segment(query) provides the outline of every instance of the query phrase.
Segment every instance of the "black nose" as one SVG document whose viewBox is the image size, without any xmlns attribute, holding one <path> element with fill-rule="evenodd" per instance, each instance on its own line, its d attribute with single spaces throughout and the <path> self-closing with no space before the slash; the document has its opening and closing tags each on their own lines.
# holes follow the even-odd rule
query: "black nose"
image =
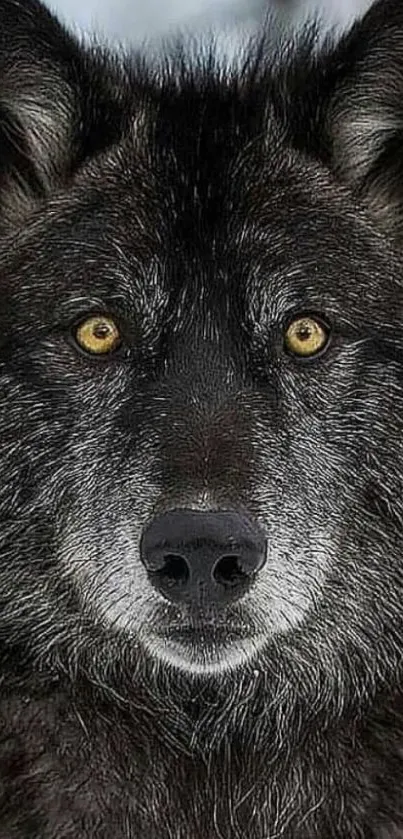
<svg viewBox="0 0 403 839">
<path fill-rule="evenodd" d="M 240 514 L 228 511 L 212 512 L 196 512 L 189 510 L 178 510 L 163 514 L 152 521 L 143 533 L 140 546 L 141 557 L 153 585 L 168 599 L 175 602 L 186 602 L 194 606 L 221 605 L 240 598 L 247 590 L 254 576 L 264 565 L 266 553 L 265 539 L 256 524 Z"/>
</svg>

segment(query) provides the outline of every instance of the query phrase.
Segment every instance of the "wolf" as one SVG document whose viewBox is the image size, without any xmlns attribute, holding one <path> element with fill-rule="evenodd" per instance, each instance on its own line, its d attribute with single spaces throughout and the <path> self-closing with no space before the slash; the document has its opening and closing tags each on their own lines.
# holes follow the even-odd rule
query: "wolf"
<svg viewBox="0 0 403 839">
<path fill-rule="evenodd" d="M 264 32 L 230 63 L 211 44 L 176 39 L 159 54 L 115 50 L 74 37 L 39 0 L 0 0 L 0 839 L 402 839 L 403 830 L 403 7 L 400 0 L 379 0 L 342 38 L 319 45 L 314 24 L 274 51 Z"/>
</svg>

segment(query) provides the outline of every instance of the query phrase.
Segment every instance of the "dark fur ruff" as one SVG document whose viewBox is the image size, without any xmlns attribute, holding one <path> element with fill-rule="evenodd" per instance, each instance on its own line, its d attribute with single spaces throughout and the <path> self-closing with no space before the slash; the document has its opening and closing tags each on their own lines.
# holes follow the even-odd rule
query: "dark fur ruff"
<svg viewBox="0 0 403 839">
<path fill-rule="evenodd" d="M 0 657 L 0 839 L 396 839 L 403 836 L 402 604 L 403 600 L 403 308 L 401 259 L 403 191 L 403 5 L 400 0 L 380 0 L 341 43 L 316 55 L 310 35 L 271 61 L 260 44 L 237 72 L 223 71 L 210 53 L 189 62 L 178 48 L 162 68 L 135 57 L 122 59 L 80 46 L 36 0 L 0 0 Z M 150 584 L 128 587 L 139 572 L 138 536 L 156 512 L 202 503 L 208 506 L 247 510 L 265 529 L 271 554 L 250 602 L 228 610 L 227 626 L 241 616 L 247 637 L 264 639 L 241 665 L 204 673 L 171 664 L 146 646 L 154 629 L 182 616 L 159 601 Z M 124 350 L 107 360 L 88 358 L 73 345 L 72 325 L 95 310 L 114 314 L 124 337 Z M 283 327 L 292 314 L 308 310 L 324 317 L 333 335 L 326 352 L 303 364 L 283 351 Z"/>
</svg>

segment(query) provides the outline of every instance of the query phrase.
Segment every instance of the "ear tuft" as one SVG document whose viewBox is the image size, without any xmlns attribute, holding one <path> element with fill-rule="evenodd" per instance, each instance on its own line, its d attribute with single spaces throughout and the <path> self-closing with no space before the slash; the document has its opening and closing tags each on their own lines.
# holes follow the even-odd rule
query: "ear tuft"
<svg viewBox="0 0 403 839">
<path fill-rule="evenodd" d="M 72 127 L 73 97 L 71 91 L 58 79 L 54 79 L 52 84 L 51 73 L 46 76 L 46 88 L 38 89 L 36 81 L 18 86 L 17 67 L 14 87 L 4 86 L 0 91 L 0 200 L 1 214 L 6 225 L 15 224 L 31 207 L 33 202 L 44 197 L 60 184 L 68 169 L 72 142 Z"/>
</svg>

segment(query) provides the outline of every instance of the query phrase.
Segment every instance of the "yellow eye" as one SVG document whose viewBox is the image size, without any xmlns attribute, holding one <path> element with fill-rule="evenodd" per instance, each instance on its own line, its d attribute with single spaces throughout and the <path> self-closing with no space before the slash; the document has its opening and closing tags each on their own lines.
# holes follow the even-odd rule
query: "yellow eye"
<svg viewBox="0 0 403 839">
<path fill-rule="evenodd" d="M 88 318 L 77 327 L 75 333 L 75 338 L 80 347 L 89 353 L 96 354 L 105 354 L 110 353 L 117 349 L 121 342 L 120 333 L 113 319 L 107 316 L 101 315 L 97 315 Z"/>
<path fill-rule="evenodd" d="M 285 334 L 285 341 L 287 349 L 295 355 L 306 357 L 314 355 L 322 349 L 326 344 L 328 340 L 328 333 L 325 327 L 317 320 L 313 317 L 306 316 L 297 318 L 290 323 Z"/>
</svg>

